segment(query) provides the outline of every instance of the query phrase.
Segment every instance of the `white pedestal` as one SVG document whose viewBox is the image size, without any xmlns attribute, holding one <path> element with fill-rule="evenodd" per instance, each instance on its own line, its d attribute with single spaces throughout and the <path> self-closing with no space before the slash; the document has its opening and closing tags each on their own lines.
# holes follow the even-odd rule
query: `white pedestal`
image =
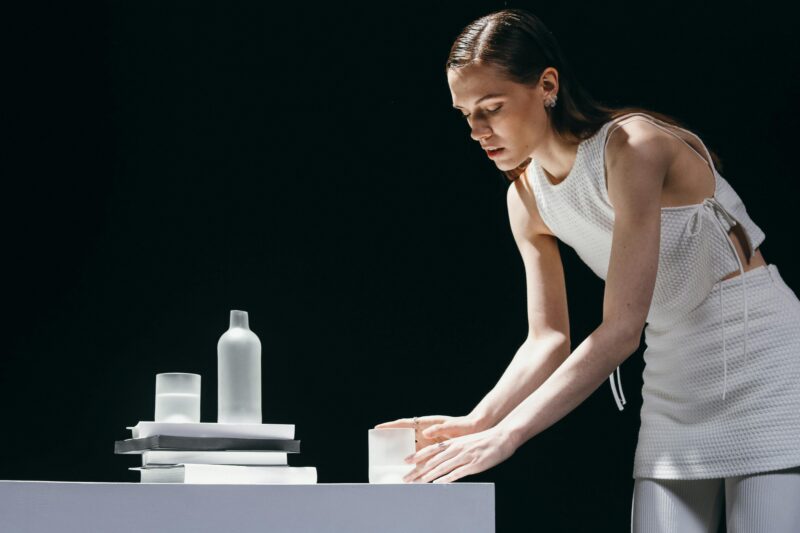
<svg viewBox="0 0 800 533">
<path fill-rule="evenodd" d="M 493 533 L 495 529 L 494 484 L 488 483 L 372 485 L 365 484 L 269 485 L 206 485 L 21 481 L 0 481 L 0 531 L 19 533 L 59 532 L 64 533 L 110 532 L 117 533 L 141 533 L 153 531 L 167 531 L 171 533 L 237 532 L 242 533 L 268 532 L 419 533 Z"/>
</svg>

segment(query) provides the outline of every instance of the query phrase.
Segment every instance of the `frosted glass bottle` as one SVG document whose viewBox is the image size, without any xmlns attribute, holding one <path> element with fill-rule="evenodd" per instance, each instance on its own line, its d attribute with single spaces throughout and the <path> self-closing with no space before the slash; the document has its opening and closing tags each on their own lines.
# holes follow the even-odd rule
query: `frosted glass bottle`
<svg viewBox="0 0 800 533">
<path fill-rule="evenodd" d="M 218 423 L 246 423 L 258 424 L 262 423 L 261 398 L 261 344 L 259 339 L 249 328 L 247 311 L 234 310 L 230 311 L 230 327 L 219 339 L 217 348 L 218 352 Z"/>
</svg>

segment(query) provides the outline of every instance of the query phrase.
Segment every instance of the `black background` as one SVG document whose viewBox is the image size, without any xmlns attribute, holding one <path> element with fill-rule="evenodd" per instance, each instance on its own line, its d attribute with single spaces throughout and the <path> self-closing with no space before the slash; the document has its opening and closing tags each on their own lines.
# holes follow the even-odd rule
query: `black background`
<svg viewBox="0 0 800 533">
<path fill-rule="evenodd" d="M 216 341 L 227 328 L 229 309 L 245 309 L 262 344 L 264 422 L 295 423 L 304 451 L 292 464 L 317 466 L 320 482 L 366 482 L 366 430 L 382 420 L 425 414 L 466 414 L 496 381 L 526 334 L 524 268 L 508 227 L 504 179 L 468 135 L 468 127 L 451 106 L 443 65 L 452 40 L 469 21 L 503 6 L 530 8 L 554 33 L 581 81 L 597 99 L 614 106 L 639 105 L 676 116 L 722 157 L 724 174 L 768 237 L 761 250 L 793 289 L 800 287 L 800 269 L 792 262 L 798 214 L 795 129 L 798 117 L 798 55 L 789 31 L 793 20 L 775 1 L 739 11 L 727 3 L 556 2 L 338 3 L 134 2 L 30 5 L 6 16 L 3 185 L 4 310 L 0 387 L 2 425 L 0 479 L 99 481 L 138 481 L 134 459 L 112 454 L 112 441 L 129 436 L 125 426 L 153 418 L 155 374 L 172 370 L 203 374 L 202 421 L 216 421 Z M 626 410 L 618 412 L 607 383 L 566 418 L 525 444 L 504 464 L 466 480 L 496 482 L 498 530 L 581 531 L 621 531 L 629 529 L 633 457 L 640 418 L 641 349 L 622 365 Z M 562 247 L 574 347 L 600 323 L 603 285 L 569 248 Z"/>
</svg>

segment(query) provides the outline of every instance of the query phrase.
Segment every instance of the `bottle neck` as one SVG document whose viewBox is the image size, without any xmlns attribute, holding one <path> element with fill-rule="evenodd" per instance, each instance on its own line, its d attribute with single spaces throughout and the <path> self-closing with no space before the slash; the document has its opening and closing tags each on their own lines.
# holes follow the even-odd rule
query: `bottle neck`
<svg viewBox="0 0 800 533">
<path fill-rule="evenodd" d="M 240 328 L 249 329 L 248 313 L 245 311 L 235 310 L 230 311 L 230 328 L 234 328 L 238 327 Z"/>
</svg>

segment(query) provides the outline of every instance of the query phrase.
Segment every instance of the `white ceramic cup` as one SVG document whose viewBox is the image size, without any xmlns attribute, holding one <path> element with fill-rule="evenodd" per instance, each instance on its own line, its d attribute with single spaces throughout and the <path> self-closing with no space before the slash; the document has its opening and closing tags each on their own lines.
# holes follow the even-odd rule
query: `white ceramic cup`
<svg viewBox="0 0 800 533">
<path fill-rule="evenodd" d="M 156 375 L 156 394 L 154 420 L 158 422 L 200 422 L 200 400 L 201 378 L 200 374 L 184 373 L 161 373 Z"/>
<path fill-rule="evenodd" d="M 384 429 L 372 429 L 368 430 L 369 458 L 369 482 L 378 484 L 385 483 L 403 483 L 402 478 L 413 469 L 416 465 L 403 462 L 404 458 L 416 452 L 415 439 L 415 430 L 411 428 L 386 428 Z"/>
</svg>

